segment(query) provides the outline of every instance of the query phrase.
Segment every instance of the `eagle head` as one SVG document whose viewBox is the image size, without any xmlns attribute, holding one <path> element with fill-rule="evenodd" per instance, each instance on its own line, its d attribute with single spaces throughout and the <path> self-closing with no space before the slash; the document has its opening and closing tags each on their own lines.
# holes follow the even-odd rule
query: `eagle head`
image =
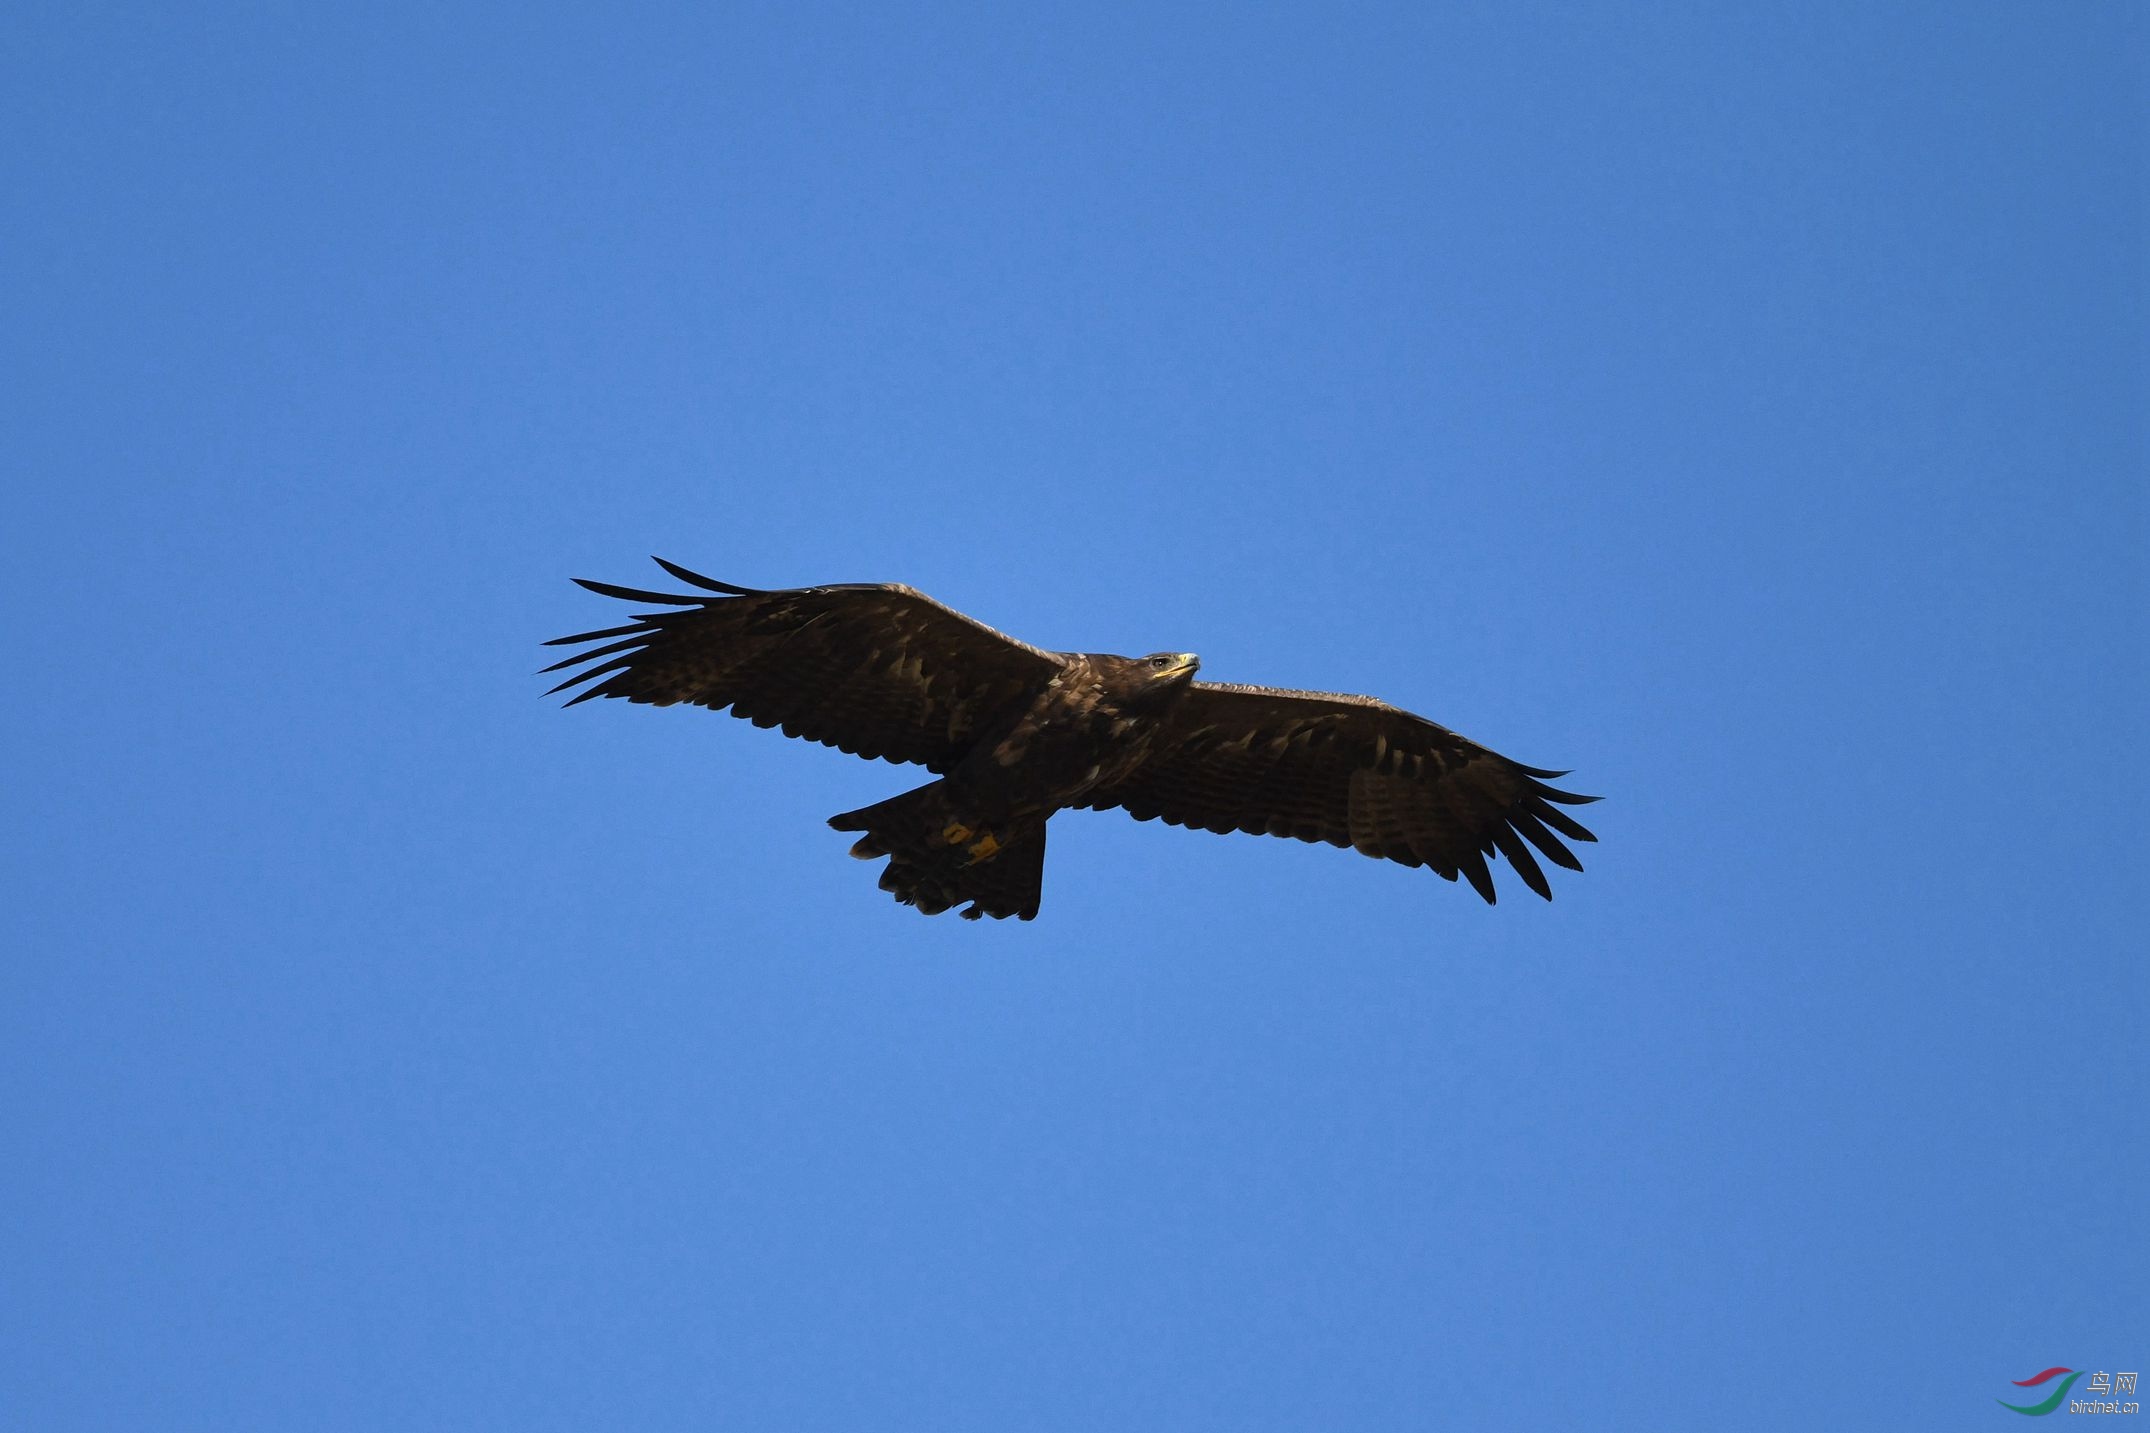
<svg viewBox="0 0 2150 1433">
<path fill-rule="evenodd" d="M 1192 680 L 1200 665 L 1199 657 L 1191 653 L 1161 652 L 1138 658 L 1116 658 L 1107 674 L 1107 682 L 1120 702 L 1138 705 L 1163 700 L 1185 688 Z"/>
<path fill-rule="evenodd" d="M 1193 653 L 1160 652 L 1136 659 L 1138 667 L 1150 682 L 1189 682 L 1201 666 L 1199 657 Z"/>
</svg>

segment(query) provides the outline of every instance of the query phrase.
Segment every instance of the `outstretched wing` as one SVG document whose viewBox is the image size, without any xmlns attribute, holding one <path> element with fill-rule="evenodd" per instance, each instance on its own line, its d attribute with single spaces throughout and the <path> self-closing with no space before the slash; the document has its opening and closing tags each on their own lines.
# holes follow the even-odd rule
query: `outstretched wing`
<svg viewBox="0 0 2150 1433">
<path fill-rule="evenodd" d="M 1118 783 L 1093 791 L 1083 804 L 1215 832 L 1245 831 L 1353 847 L 1365 855 L 1431 868 L 1449 881 L 1462 874 L 1489 904 L 1496 898 L 1486 858 L 1501 854 L 1531 889 L 1550 900 L 1550 888 L 1532 850 L 1559 865 L 1579 870 L 1581 863 L 1561 840 L 1594 841 L 1593 835 L 1559 807 L 1595 801 L 1544 784 L 1563 773 L 1524 767 L 1421 717 L 1367 697 L 1195 682 L 1158 731 L 1146 760 Z"/>
<path fill-rule="evenodd" d="M 551 672 L 582 665 L 553 692 L 595 681 L 567 704 L 607 696 L 660 705 L 688 703 L 720 710 L 864 757 L 919 763 L 943 773 L 986 727 L 1066 665 L 1059 655 L 1021 643 L 903 585 L 855 584 L 763 591 L 722 583 L 655 558 L 673 576 L 713 596 L 664 594 L 575 579 L 598 594 L 677 609 L 639 614 L 627 625 L 560 638 L 546 645 L 602 643 L 543 670 Z"/>
</svg>

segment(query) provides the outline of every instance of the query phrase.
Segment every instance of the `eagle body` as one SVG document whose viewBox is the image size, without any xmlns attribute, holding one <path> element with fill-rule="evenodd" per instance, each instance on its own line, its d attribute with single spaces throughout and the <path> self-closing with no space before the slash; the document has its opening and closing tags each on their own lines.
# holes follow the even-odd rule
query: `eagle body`
<svg viewBox="0 0 2150 1433">
<path fill-rule="evenodd" d="M 1596 839 L 1561 808 L 1593 801 L 1545 784 L 1562 773 L 1522 766 L 1425 719 L 1367 697 L 1196 682 L 1197 657 L 1164 651 L 1145 657 L 1051 652 L 1019 642 L 900 584 L 859 584 L 762 591 L 722 583 L 657 559 L 671 575 L 709 595 L 666 594 L 576 579 L 592 592 L 669 610 L 639 613 L 630 624 L 555 640 L 586 649 L 545 669 L 581 668 L 552 690 L 584 686 L 568 705 L 596 697 L 709 706 L 862 756 L 923 765 L 940 779 L 829 821 L 837 830 L 860 833 L 852 855 L 889 861 L 880 885 L 921 912 L 1034 919 L 1040 906 L 1047 820 L 1063 808 L 1119 808 L 1139 818 L 1219 832 L 1241 831 L 1325 842 L 1469 882 L 1489 904 L 1496 898 L 1487 860 L 1502 857 L 1538 895 L 1551 896 L 1535 855 L 1580 870 L 1564 840 Z"/>
<path fill-rule="evenodd" d="M 1047 812 L 1069 805 L 1096 786 L 1112 784 L 1137 768 L 1147 755 L 1160 727 L 1157 719 L 1180 694 L 1200 663 L 1189 654 L 1162 654 L 1141 660 L 1101 654 L 1069 654 L 1067 667 L 1046 680 L 1001 733 L 980 743 L 959 763 L 949 779 L 987 802 L 1006 801 L 1017 808 Z"/>
</svg>

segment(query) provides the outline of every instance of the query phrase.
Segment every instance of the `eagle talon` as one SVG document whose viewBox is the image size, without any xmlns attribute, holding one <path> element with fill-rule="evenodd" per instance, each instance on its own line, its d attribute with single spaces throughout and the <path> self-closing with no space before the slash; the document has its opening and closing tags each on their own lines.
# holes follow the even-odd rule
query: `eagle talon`
<svg viewBox="0 0 2150 1433">
<path fill-rule="evenodd" d="M 1002 849 L 1001 845 L 991 833 L 987 833 L 982 838 L 968 846 L 968 851 L 973 864 L 990 859 Z"/>
<path fill-rule="evenodd" d="M 959 845 L 970 841 L 975 834 L 972 829 L 956 821 L 951 821 L 940 834 L 947 845 Z"/>
</svg>

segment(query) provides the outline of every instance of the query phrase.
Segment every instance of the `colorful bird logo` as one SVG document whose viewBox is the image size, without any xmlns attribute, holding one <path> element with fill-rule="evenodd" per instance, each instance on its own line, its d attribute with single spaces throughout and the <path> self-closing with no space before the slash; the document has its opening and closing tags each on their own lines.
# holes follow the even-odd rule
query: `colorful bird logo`
<svg viewBox="0 0 2150 1433">
<path fill-rule="evenodd" d="M 2047 1369 L 2028 1379 L 2015 1381 L 2015 1386 L 2028 1388 L 2038 1386 L 2060 1375 L 2068 1375 L 2051 1395 L 2037 1404 L 2026 1406 L 2012 1404 L 1996 1399 L 2004 1407 L 2028 1416 L 2043 1416 L 2053 1413 L 2060 1405 L 2076 1381 L 2082 1376 L 2081 1372 L 2057 1366 Z"/>
</svg>

